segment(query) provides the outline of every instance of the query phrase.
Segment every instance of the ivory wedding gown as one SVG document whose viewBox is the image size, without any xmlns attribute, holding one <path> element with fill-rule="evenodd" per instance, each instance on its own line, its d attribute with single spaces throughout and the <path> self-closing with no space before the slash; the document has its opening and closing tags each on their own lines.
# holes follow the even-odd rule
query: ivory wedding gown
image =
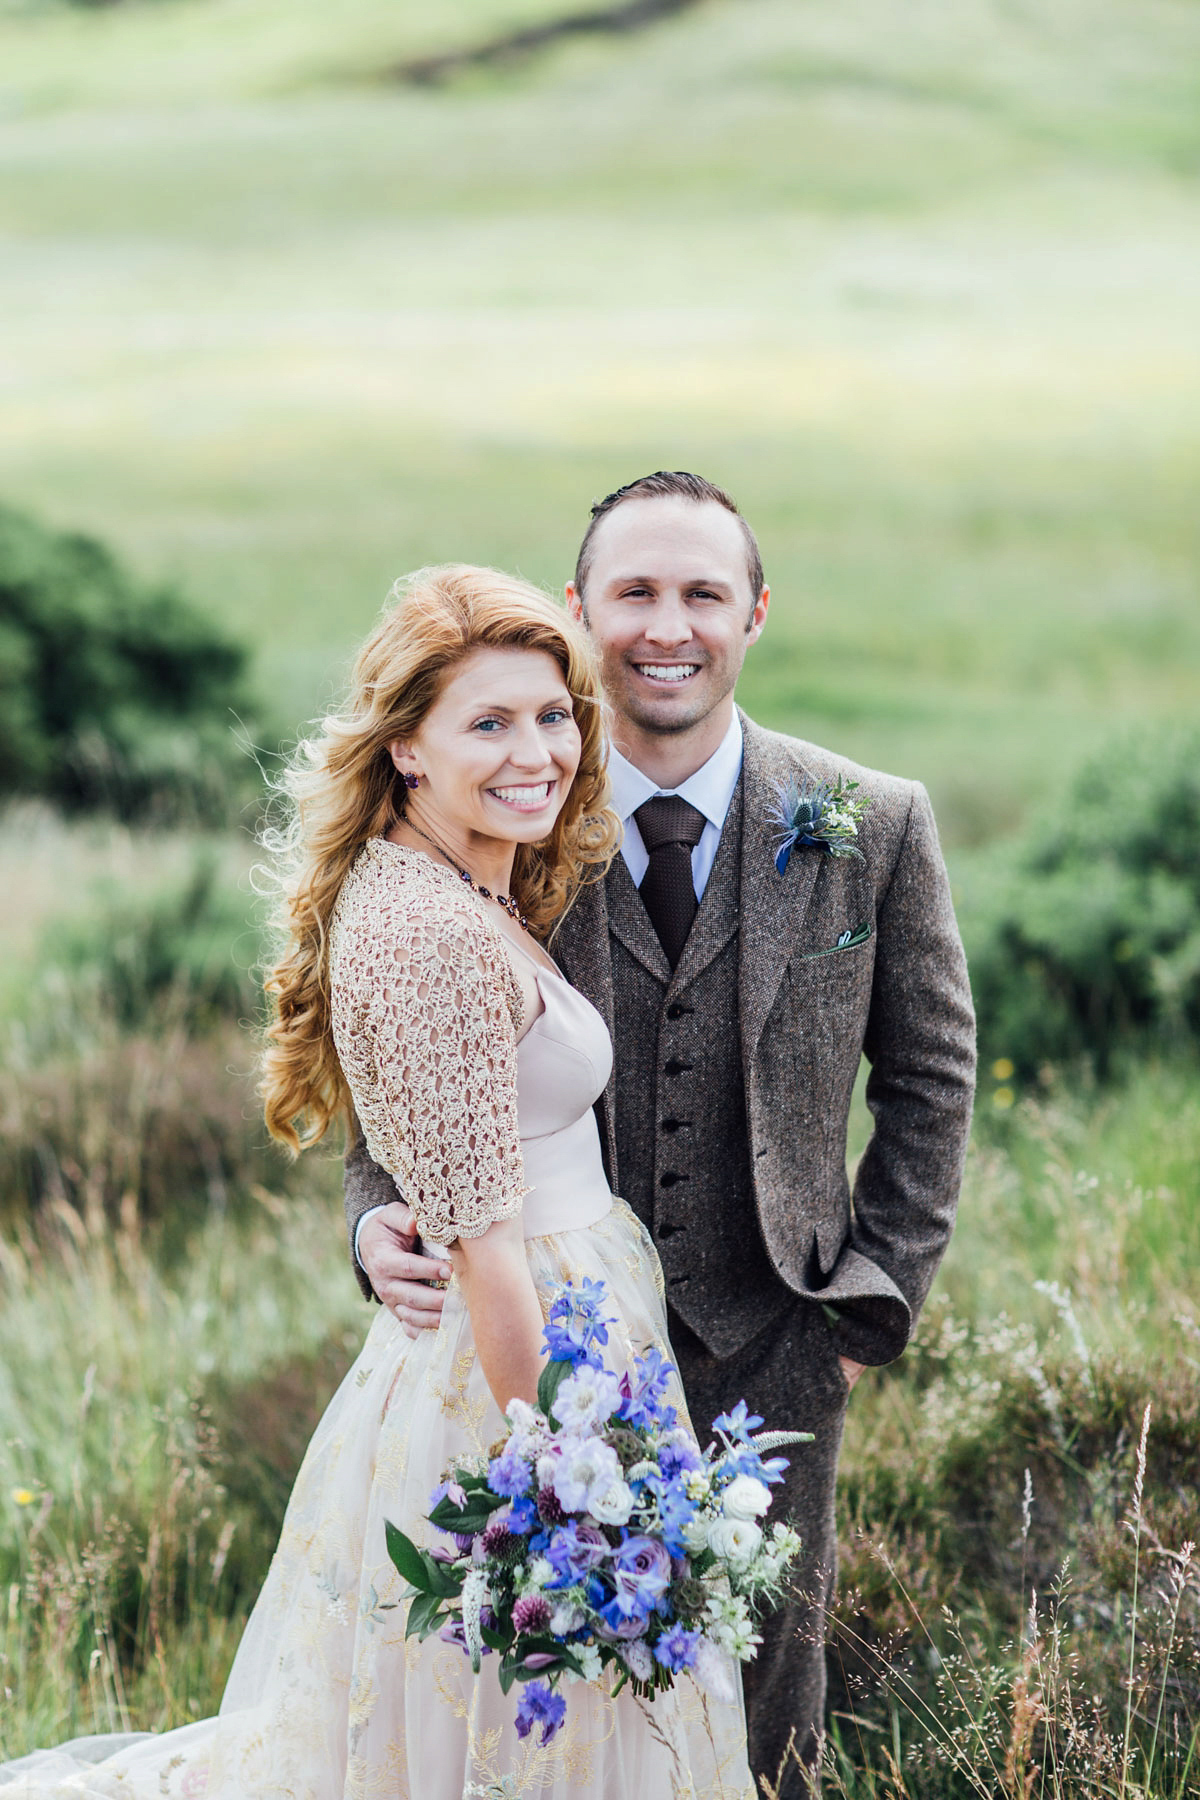
<svg viewBox="0 0 1200 1800">
<path fill-rule="evenodd" d="M 476 1678 L 460 1649 L 437 1638 L 405 1642 L 404 1584 L 385 1554 L 385 1520 L 430 1546 L 439 1536 L 424 1520 L 432 1489 L 456 1458 L 486 1452 L 505 1429 L 477 1362 L 467 1310 L 452 1280 L 439 1329 L 410 1340 L 389 1312 L 378 1312 L 361 1353 L 327 1408 L 299 1471 L 268 1577 L 239 1647 L 218 1716 L 164 1734 L 84 1739 L 0 1767 L 4 1799 L 187 1800 L 516 1800 L 751 1800 L 742 1703 L 703 1697 L 687 1675 L 651 1706 L 581 1681 L 566 1686 L 567 1722 L 548 1746 L 514 1733 L 517 1691 L 502 1696 L 492 1655 Z M 521 1037 L 522 999 L 506 939 L 457 876 L 420 853 L 376 838 L 362 849 L 340 894 L 330 943 L 336 1044 L 372 1155 L 401 1181 L 428 1243 L 445 1245 L 520 1212 L 530 1267 L 542 1299 L 560 1281 L 603 1280 L 615 1320 L 608 1360 L 619 1367 L 653 1344 L 668 1354 L 660 1263 L 645 1229 L 606 1185 L 592 1105 L 608 1080 L 612 1049 L 601 1017 L 566 981 L 531 956 L 542 1008 Z"/>
</svg>

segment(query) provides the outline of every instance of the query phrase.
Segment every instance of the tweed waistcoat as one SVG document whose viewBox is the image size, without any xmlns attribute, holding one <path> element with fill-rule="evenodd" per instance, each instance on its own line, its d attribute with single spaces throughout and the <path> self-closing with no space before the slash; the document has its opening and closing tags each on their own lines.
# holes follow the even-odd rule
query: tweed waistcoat
<svg viewBox="0 0 1200 1800">
<path fill-rule="evenodd" d="M 794 1296 L 775 1273 L 762 1242 L 753 1199 L 742 1058 L 737 1028 L 739 890 L 742 804 L 740 783 L 726 821 L 714 866 L 678 965 L 672 975 L 643 903 L 620 858 L 609 874 L 614 1020 L 621 1053 L 616 1059 L 615 1105 L 622 1194 L 650 1230 L 662 1260 L 669 1304 L 714 1355 L 728 1357 L 794 1303 Z"/>
</svg>

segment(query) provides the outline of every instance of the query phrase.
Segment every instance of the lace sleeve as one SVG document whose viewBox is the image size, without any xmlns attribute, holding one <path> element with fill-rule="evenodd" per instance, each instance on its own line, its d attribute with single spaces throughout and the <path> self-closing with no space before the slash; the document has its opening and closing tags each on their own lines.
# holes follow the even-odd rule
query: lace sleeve
<svg viewBox="0 0 1200 1800">
<path fill-rule="evenodd" d="M 369 932 L 355 931 L 353 951 L 344 939 L 334 986 L 343 990 L 338 1049 L 373 1158 L 397 1178 L 416 1216 L 422 1238 L 437 1246 L 484 1233 L 493 1222 L 519 1214 L 525 1189 L 518 1123 L 515 1044 L 521 997 L 506 955 L 485 920 L 462 908 L 426 906 L 372 914 Z"/>
</svg>

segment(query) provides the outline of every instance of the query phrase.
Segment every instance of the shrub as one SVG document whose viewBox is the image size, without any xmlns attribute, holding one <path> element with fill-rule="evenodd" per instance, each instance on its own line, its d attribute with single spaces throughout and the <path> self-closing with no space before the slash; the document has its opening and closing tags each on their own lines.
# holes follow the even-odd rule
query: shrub
<svg viewBox="0 0 1200 1800">
<path fill-rule="evenodd" d="M 987 855 L 970 871 L 963 920 L 984 1055 L 1012 1062 L 1016 1075 L 1028 1078 L 1046 1064 L 1087 1059 L 1102 1078 L 1122 1052 L 1171 1047 L 1200 1038 L 1200 731 L 1132 739 L 1087 764 L 1018 841 Z"/>
<path fill-rule="evenodd" d="M 231 786 L 248 766 L 236 751 L 229 724 L 243 702 L 244 649 L 214 628 L 170 589 L 143 587 L 124 571 L 107 549 L 89 537 L 52 532 L 11 509 L 0 508 L 0 793 L 42 796 L 69 810 L 105 809 L 123 818 L 218 818 L 228 812 Z"/>
</svg>

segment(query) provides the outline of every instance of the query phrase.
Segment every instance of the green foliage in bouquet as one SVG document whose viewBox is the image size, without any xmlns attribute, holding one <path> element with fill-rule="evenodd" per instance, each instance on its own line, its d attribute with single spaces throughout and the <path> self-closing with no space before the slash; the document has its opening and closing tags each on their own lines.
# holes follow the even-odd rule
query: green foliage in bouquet
<svg viewBox="0 0 1200 1800">
<path fill-rule="evenodd" d="M 1025 836 L 990 853 L 970 874 L 962 919 L 985 1057 L 1010 1061 L 1019 1077 L 1033 1077 L 1042 1065 L 1088 1059 L 1103 1078 L 1122 1052 L 1192 1045 L 1200 1038 L 1200 731 L 1139 737 L 1086 764 L 1071 784 L 1056 790 Z"/>
<path fill-rule="evenodd" d="M 168 588 L 145 588 L 130 576 L 103 545 L 85 536 L 53 532 L 9 508 L 0 508 L 0 795 L 38 795 L 70 811 L 104 810 L 126 819 L 213 821 L 228 818 L 232 790 L 250 766 L 236 748 L 232 729 L 244 709 L 245 653 Z"/>
</svg>

